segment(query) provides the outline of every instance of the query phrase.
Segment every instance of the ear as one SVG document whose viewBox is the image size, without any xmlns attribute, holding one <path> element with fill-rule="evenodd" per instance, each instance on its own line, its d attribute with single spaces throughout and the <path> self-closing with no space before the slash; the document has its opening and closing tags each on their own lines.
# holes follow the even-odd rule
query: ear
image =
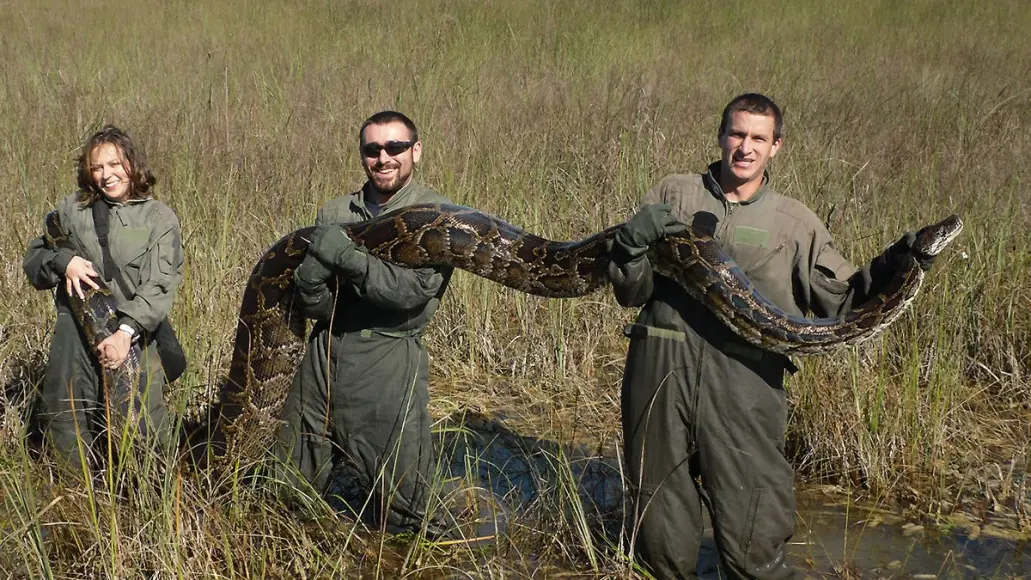
<svg viewBox="0 0 1031 580">
<path fill-rule="evenodd" d="M 422 146 L 421 141 L 417 141 L 412 147 L 413 163 L 418 164 L 421 158 Z"/>
<path fill-rule="evenodd" d="M 776 138 L 773 143 L 770 154 L 770 158 L 773 158 L 777 153 L 781 147 L 783 143 L 783 138 Z"/>
</svg>

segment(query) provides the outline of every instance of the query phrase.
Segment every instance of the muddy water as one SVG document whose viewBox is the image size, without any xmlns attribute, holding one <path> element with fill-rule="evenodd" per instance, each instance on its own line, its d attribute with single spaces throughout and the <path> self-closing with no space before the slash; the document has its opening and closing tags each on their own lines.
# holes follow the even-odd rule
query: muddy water
<svg viewBox="0 0 1031 580">
<path fill-rule="evenodd" d="M 866 578 L 890 577 L 895 578 L 1000 578 L 1031 577 L 1031 545 L 965 529 L 926 528 L 902 521 L 891 514 L 870 506 L 852 505 L 817 494 L 804 492 L 800 494 L 796 534 L 791 547 L 800 569 L 827 573 L 848 571 Z"/>
<path fill-rule="evenodd" d="M 1031 577 L 1031 546 L 1005 539 L 958 530 L 927 529 L 904 522 L 887 511 L 843 502 L 843 497 L 803 490 L 799 494 L 796 535 L 789 547 L 797 568 L 807 577 L 916 578 L 998 578 Z M 514 513 L 570 504 L 559 499 L 573 481 L 596 533 L 616 544 L 624 510 L 622 476 L 614 453 L 596 453 L 519 435 L 503 425 L 480 416 L 468 415 L 448 422 L 438 441 L 444 457 L 443 475 L 453 481 L 463 481 L 489 491 L 498 505 L 476 523 L 477 536 L 503 532 L 508 518 Z M 698 569 L 702 578 L 720 578 L 718 558 L 709 528 L 704 541 Z"/>
</svg>

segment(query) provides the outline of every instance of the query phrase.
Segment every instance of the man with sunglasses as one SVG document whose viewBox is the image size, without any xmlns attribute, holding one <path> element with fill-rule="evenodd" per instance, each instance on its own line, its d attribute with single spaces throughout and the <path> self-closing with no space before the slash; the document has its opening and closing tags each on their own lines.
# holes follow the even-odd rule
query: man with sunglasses
<svg viewBox="0 0 1031 580">
<path fill-rule="evenodd" d="M 361 222 L 408 205 L 423 203 L 449 203 L 444 196 L 412 180 L 423 149 L 414 122 L 396 111 L 383 111 L 369 117 L 360 128 L 359 151 L 368 180 L 359 191 L 329 201 L 318 214 L 308 253 L 294 275 L 303 311 L 317 321 L 284 408 L 285 423 L 279 431 L 277 453 L 280 463 L 294 466 L 287 479 L 297 484 L 297 472 L 318 492 L 334 494 L 366 522 L 392 533 L 420 530 L 426 519 L 428 490 L 434 466 L 428 407 L 428 357 L 421 338 L 444 293 L 452 272 L 450 268 L 409 269 L 389 264 L 359 250 L 340 226 Z M 349 475 L 350 485 L 334 485 L 329 473 L 339 464 Z M 434 522 L 425 523 L 431 536 L 441 533 Z"/>
<path fill-rule="evenodd" d="M 762 94 L 744 94 L 732 100 L 724 109 L 717 138 L 723 155 L 703 173 L 667 176 L 644 196 L 641 209 L 615 236 L 609 273 L 616 298 L 623 306 L 643 306 L 636 322 L 625 329 L 630 341 L 621 396 L 625 454 L 635 505 L 628 532 L 637 556 L 659 578 L 695 578 L 702 528 L 702 501 L 709 508 L 717 546 L 727 577 L 777 579 L 796 577 L 784 547 L 794 532 L 793 468 L 783 454 L 788 407 L 783 386 L 785 372 L 795 371 L 791 359 L 746 343 L 669 278 L 654 273 L 646 253 L 652 242 L 688 229 L 711 235 L 745 272 L 761 294 L 791 315 L 836 316 L 878 294 L 901 265 L 908 263 L 915 234 L 908 233 L 861 271 L 840 255 L 822 221 L 801 203 L 778 193 L 770 186 L 767 166 L 782 145 L 782 114 L 774 102 Z M 920 266 L 929 270 L 932 261 L 923 258 Z"/>
</svg>

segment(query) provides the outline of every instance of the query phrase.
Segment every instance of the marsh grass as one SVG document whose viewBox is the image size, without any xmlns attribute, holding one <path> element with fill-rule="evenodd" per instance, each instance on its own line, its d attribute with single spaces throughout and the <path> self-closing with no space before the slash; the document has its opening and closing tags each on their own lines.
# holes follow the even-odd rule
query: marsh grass
<svg viewBox="0 0 1031 580">
<path fill-rule="evenodd" d="M 802 476 L 890 499 L 932 519 L 962 508 L 1029 521 L 1025 488 L 1031 360 L 1031 172 L 1031 58 L 1025 38 L 1031 15 L 1019 0 L 984 3 L 767 3 L 643 0 L 639 2 L 428 0 L 400 7 L 371 0 L 191 3 L 180 0 L 141 3 L 14 0 L 0 4 L 0 165 L 5 223 L 0 235 L 0 384 L 5 385 L 0 429 L 1 571 L 26 576 L 221 576 L 447 575 L 451 569 L 481 568 L 485 576 L 539 574 L 560 566 L 598 575 L 631 576 L 632 566 L 592 535 L 585 508 L 572 499 L 570 470 L 554 499 L 514 515 L 505 538 L 488 548 L 466 550 L 417 541 L 399 545 L 360 534 L 313 499 L 310 518 L 297 518 L 266 493 L 240 484 L 221 491 L 173 471 L 147 471 L 148 485 L 120 498 L 111 485 L 69 484 L 21 441 L 45 362 L 54 310 L 47 293 L 30 291 L 18 260 L 48 210 L 72 190 L 75 149 L 101 124 L 114 121 L 142 140 L 160 181 L 157 194 L 179 212 L 186 240 L 188 269 L 172 314 L 192 365 L 168 398 L 176 412 L 199 413 L 226 372 L 239 300 L 251 264 L 278 237 L 312 221 L 317 207 L 363 181 L 354 147 L 360 120 L 382 107 L 404 110 L 419 123 L 426 147 L 420 178 L 455 201 L 487 210 L 535 233 L 557 239 L 576 239 L 627 218 L 645 190 L 666 173 L 698 170 L 719 154 L 714 140 L 720 109 L 735 94 L 754 89 L 774 96 L 787 116 L 786 145 L 771 167 L 775 186 L 825 217 L 842 251 L 861 264 L 908 230 L 958 211 L 967 223 L 963 236 L 939 260 L 912 312 L 869 345 L 806 361 L 791 382 L 790 450 Z M 426 339 L 433 357 L 432 410 L 437 418 L 476 408 L 527 436 L 609 450 L 619 448 L 618 387 L 626 345 L 618 330 L 634 315 L 603 293 L 568 301 L 534 299 L 458 272 Z M 566 474 L 571 461 L 558 453 L 553 471 Z"/>
</svg>

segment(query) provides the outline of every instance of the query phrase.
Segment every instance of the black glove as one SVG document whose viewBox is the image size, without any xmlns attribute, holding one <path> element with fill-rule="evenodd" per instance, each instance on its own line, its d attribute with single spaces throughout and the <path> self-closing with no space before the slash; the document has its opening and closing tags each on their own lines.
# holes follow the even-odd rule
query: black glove
<svg viewBox="0 0 1031 580">
<path fill-rule="evenodd" d="M 917 261 L 924 272 L 928 272 L 932 267 L 934 262 L 937 258 L 937 255 L 931 255 L 925 254 L 917 250 L 913 249 L 912 254 Z M 913 238 L 910 244 L 911 249 L 915 243 L 916 238 L 920 236 L 924 231 L 933 227 L 934 226 L 928 226 L 913 235 Z"/>
<path fill-rule="evenodd" d="M 666 236 L 683 232 L 688 230 L 688 226 L 680 222 L 672 215 L 670 206 L 666 204 L 652 204 L 643 207 L 627 222 L 621 227 L 614 237 L 613 250 L 626 260 L 632 260 L 646 253 L 650 245 Z"/>
<path fill-rule="evenodd" d="M 925 272 L 930 271 L 937 256 L 928 255 L 915 251 L 913 247 L 916 241 L 917 234 L 909 230 L 896 242 L 889 248 L 886 254 L 893 273 L 898 271 L 903 268 L 911 257 L 917 261 L 921 269 Z"/>
<path fill-rule="evenodd" d="M 852 302 L 852 308 L 859 307 L 873 297 L 883 292 L 894 276 L 909 265 L 911 259 L 916 260 L 922 270 L 926 272 L 930 269 L 936 256 L 928 256 L 915 251 L 913 247 L 918 236 L 910 230 L 879 255 L 873 259 L 868 267 L 861 270 L 849 281 L 855 292 Z"/>
<path fill-rule="evenodd" d="M 367 267 L 367 256 L 359 251 L 356 245 L 347 235 L 339 225 L 326 225 L 317 227 L 312 237 L 308 252 L 325 265 L 338 271 L 347 277 L 352 278 L 365 275 Z"/>
<path fill-rule="evenodd" d="M 313 254 L 309 252 L 295 271 L 294 276 L 295 282 L 300 290 L 305 293 L 309 293 L 322 290 L 325 286 L 326 282 L 333 276 L 332 272 L 318 259 Z"/>
</svg>

